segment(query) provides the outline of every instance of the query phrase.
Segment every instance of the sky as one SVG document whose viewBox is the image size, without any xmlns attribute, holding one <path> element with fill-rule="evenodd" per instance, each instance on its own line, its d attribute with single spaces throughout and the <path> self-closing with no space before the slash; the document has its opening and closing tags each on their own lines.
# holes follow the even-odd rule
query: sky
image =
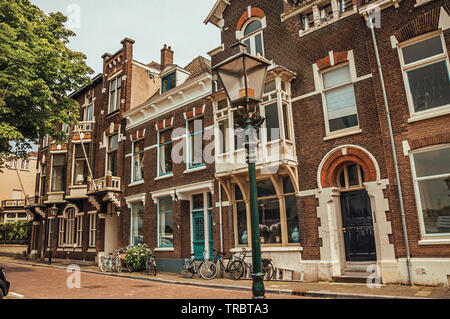
<svg viewBox="0 0 450 319">
<path fill-rule="evenodd" d="M 68 46 L 71 50 L 83 52 L 87 57 L 87 63 L 95 72 L 93 76 L 102 72 L 102 55 L 107 52 L 113 54 L 122 48 L 120 42 L 126 37 L 135 40 L 134 49 L 134 59 L 147 64 L 153 61 L 160 63 L 160 50 L 166 44 L 171 47 L 174 52 L 174 63 L 184 67 L 197 56 L 201 55 L 209 59 L 207 52 L 220 45 L 220 30 L 211 24 L 205 25 L 204 21 L 215 3 L 215 0 L 177 0 L 171 1 L 161 0 L 38 0 L 30 0 L 46 13 L 58 11 L 69 17 L 68 27 L 78 35 L 71 38 Z"/>
</svg>

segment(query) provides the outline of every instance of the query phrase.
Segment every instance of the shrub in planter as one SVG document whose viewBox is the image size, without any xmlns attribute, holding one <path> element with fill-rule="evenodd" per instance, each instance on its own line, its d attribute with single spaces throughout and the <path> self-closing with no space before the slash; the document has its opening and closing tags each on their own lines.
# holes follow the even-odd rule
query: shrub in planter
<svg viewBox="0 0 450 319">
<path fill-rule="evenodd" d="M 27 241 L 30 239 L 31 232 L 33 220 L 28 221 L 21 221 L 12 223 L 4 224 L 0 224 L 0 241 L 4 242 Z"/>
<path fill-rule="evenodd" d="M 135 271 L 140 271 L 145 270 L 147 256 L 152 254 L 152 252 L 148 247 L 146 244 L 137 244 L 139 245 L 132 246 L 128 246 L 127 249 L 124 259 L 127 265 L 130 265 L 133 269 Z"/>
</svg>

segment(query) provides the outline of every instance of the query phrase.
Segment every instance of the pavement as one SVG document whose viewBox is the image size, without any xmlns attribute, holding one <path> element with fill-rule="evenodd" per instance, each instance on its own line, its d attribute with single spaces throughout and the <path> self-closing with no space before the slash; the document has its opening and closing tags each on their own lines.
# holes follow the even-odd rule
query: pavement
<svg viewBox="0 0 450 319">
<path fill-rule="evenodd" d="M 317 298 L 350 299 L 450 299 L 450 288 L 444 287 L 416 286 L 397 285 L 383 284 L 378 287 L 372 288 L 365 284 L 353 284 L 325 282 L 308 282 L 290 281 L 273 280 L 264 282 L 266 293 L 283 295 L 288 296 L 297 296 Z M 186 278 L 179 274 L 158 272 L 157 276 L 155 277 L 142 272 L 128 273 L 129 272 L 118 273 L 112 272 L 102 273 L 97 266 L 87 265 L 79 265 L 81 272 L 126 278 L 139 280 L 173 284 L 186 285 L 207 288 L 216 288 L 230 290 L 252 291 L 252 281 L 247 279 L 242 279 L 238 281 L 226 278 L 216 278 L 212 280 L 204 280 L 197 275 L 190 279 Z M 2 257 L 0 259 L 0 263 L 10 263 L 67 270 L 67 263 L 55 262 L 50 266 L 45 262 L 27 260 L 11 257 Z"/>
</svg>

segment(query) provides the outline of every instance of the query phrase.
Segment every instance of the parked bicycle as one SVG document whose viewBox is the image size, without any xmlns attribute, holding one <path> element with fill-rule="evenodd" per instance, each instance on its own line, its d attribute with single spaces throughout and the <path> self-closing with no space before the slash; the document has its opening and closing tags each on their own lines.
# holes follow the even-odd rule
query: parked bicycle
<svg viewBox="0 0 450 319">
<path fill-rule="evenodd" d="M 262 258 L 261 261 L 261 270 L 264 274 L 264 279 L 268 281 L 272 279 L 275 273 L 275 267 L 272 260 L 267 258 Z M 246 274 L 251 273 L 253 272 L 253 268 L 251 263 L 247 263 L 245 260 L 247 252 L 246 248 L 242 248 L 242 250 L 237 258 L 238 261 L 241 265 L 242 270 L 242 274 L 237 278 L 235 279 L 239 279 L 242 277 Z"/>
<path fill-rule="evenodd" d="M 191 254 L 191 258 L 185 260 L 184 266 L 182 270 L 182 274 L 187 278 L 192 278 L 195 274 L 199 273 L 202 278 L 206 280 L 210 280 L 213 279 L 217 272 L 217 268 L 214 262 L 208 260 L 207 252 L 203 248 L 203 260 L 198 267 L 195 258 L 195 254 Z"/>
<path fill-rule="evenodd" d="M 225 256 L 223 252 L 218 252 L 217 250 L 213 250 L 216 254 L 214 261 L 217 270 L 215 276 L 214 274 L 214 278 L 216 277 L 219 272 L 219 267 L 220 269 L 220 277 L 224 277 L 224 271 L 230 274 L 230 278 L 237 280 L 243 275 L 243 268 L 241 263 L 239 259 L 235 256 L 229 257 L 231 258 L 225 258 Z M 226 266 L 224 264 L 224 260 L 228 259 L 228 262 Z"/>
<path fill-rule="evenodd" d="M 107 272 L 108 270 L 113 272 L 117 271 L 118 272 L 122 272 L 123 270 L 123 258 L 125 254 L 124 253 L 123 249 L 118 249 L 113 251 L 113 253 L 108 256 L 102 256 L 100 260 L 100 268 L 102 272 Z"/>
<path fill-rule="evenodd" d="M 147 256 L 146 263 L 146 272 L 151 275 L 156 276 L 157 272 L 157 268 L 155 259 L 155 255 L 152 253 Z"/>
</svg>

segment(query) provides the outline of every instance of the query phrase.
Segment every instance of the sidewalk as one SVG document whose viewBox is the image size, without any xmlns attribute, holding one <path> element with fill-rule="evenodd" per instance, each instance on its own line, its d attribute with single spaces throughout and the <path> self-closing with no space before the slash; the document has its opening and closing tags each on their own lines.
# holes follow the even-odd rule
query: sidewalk
<svg viewBox="0 0 450 319">
<path fill-rule="evenodd" d="M 309 297 L 336 298 L 352 298 L 356 299 L 367 298 L 371 299 L 386 298 L 392 299 L 394 298 L 407 299 L 411 298 L 430 299 L 450 299 L 450 289 L 445 287 L 406 286 L 398 285 L 383 285 L 379 288 L 370 288 L 363 284 L 351 284 L 339 283 L 317 282 L 306 283 L 302 282 L 282 281 L 264 281 L 266 292 L 290 295 L 297 295 Z M 197 275 L 190 279 L 185 278 L 179 274 L 167 273 L 158 273 L 156 277 L 151 276 L 144 273 L 102 273 L 97 266 L 90 266 L 80 265 L 81 271 L 109 276 L 118 276 L 142 280 L 163 282 L 167 283 L 207 287 L 227 289 L 247 290 L 251 290 L 252 284 L 252 280 L 240 280 L 236 281 L 228 278 L 226 273 L 224 278 L 216 278 L 210 281 L 204 280 Z M 17 258 L 0 256 L 0 263 L 6 263 L 10 262 L 19 264 L 23 264 L 42 267 L 49 267 L 57 269 L 66 269 L 67 265 L 59 262 L 55 262 L 51 265 L 38 261 L 30 261 Z"/>
</svg>

